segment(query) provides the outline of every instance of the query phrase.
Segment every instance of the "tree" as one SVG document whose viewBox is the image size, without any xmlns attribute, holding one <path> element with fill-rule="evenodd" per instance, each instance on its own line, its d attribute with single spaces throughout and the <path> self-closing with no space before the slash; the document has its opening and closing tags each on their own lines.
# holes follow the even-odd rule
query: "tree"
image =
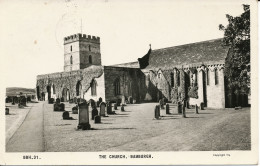
<svg viewBox="0 0 260 166">
<path fill-rule="evenodd" d="M 222 24 L 219 25 L 219 29 L 224 31 L 224 41 L 223 39 L 224 44 L 230 46 L 229 54 L 226 59 L 225 66 L 225 75 L 227 79 L 228 87 L 232 89 L 235 89 L 235 93 L 241 92 L 248 94 L 250 93 L 250 5 L 243 5 L 244 12 L 240 16 L 236 17 L 227 14 L 226 16 L 228 20 L 228 24 L 225 28 Z"/>
</svg>

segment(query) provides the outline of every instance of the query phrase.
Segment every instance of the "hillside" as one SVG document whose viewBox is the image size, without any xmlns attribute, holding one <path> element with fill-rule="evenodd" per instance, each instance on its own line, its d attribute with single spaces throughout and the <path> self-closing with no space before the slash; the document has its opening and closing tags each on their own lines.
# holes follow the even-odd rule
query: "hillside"
<svg viewBox="0 0 260 166">
<path fill-rule="evenodd" d="M 6 88 L 6 96 L 15 96 L 19 94 L 21 92 L 24 94 L 35 95 L 36 93 L 35 89 L 26 88 L 18 87 L 10 87 Z"/>
</svg>

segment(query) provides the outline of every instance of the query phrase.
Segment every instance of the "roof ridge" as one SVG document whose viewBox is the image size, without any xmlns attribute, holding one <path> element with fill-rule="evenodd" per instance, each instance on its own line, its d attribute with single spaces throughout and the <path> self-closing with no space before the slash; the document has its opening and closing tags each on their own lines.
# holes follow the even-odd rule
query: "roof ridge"
<svg viewBox="0 0 260 166">
<path fill-rule="evenodd" d="M 223 39 L 224 38 L 219 38 L 215 39 L 207 40 L 191 43 L 183 44 L 169 47 L 162 48 L 151 50 L 153 51 L 162 50 L 171 48 L 175 48 L 178 47 L 191 45 L 196 44 L 208 42 L 211 42 Z"/>
</svg>

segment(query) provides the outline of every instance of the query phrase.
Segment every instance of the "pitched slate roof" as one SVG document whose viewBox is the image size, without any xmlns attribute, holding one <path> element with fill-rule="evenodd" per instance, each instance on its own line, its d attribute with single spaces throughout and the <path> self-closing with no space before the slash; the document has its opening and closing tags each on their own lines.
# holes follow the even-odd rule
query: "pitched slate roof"
<svg viewBox="0 0 260 166">
<path fill-rule="evenodd" d="M 116 67 L 121 67 L 134 68 L 139 68 L 139 62 L 137 61 L 133 62 L 131 62 L 119 64 L 111 65 L 109 66 Z"/>
<path fill-rule="evenodd" d="M 222 41 L 222 39 L 214 39 L 216 40 L 212 40 L 194 43 L 183 45 L 165 48 L 155 50 L 151 50 L 151 53 L 149 54 L 149 58 L 148 67 L 147 65 L 145 69 L 168 69 L 176 67 L 178 68 L 185 67 L 192 67 L 199 66 L 203 64 L 207 65 L 214 64 L 224 64 L 229 49 L 227 46 L 223 46 Z M 146 56 L 142 57 L 147 59 L 147 55 L 144 55 Z M 141 62 L 140 59 L 139 62 Z"/>
</svg>

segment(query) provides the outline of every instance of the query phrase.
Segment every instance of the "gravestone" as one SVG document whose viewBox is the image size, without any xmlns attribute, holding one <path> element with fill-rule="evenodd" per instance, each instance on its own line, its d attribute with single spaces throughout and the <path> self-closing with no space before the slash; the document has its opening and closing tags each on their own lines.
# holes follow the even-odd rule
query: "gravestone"
<svg viewBox="0 0 260 166">
<path fill-rule="evenodd" d="M 64 121 L 65 120 L 71 120 L 73 118 L 69 116 L 69 112 L 68 111 L 64 111 L 62 115 Z"/>
<path fill-rule="evenodd" d="M 48 101 L 48 104 L 53 104 L 54 102 L 54 98 L 50 98 Z"/>
<path fill-rule="evenodd" d="M 102 98 L 100 97 L 98 101 L 101 103 L 102 102 Z"/>
<path fill-rule="evenodd" d="M 169 104 L 166 104 L 166 114 L 170 114 Z"/>
<path fill-rule="evenodd" d="M 79 129 L 86 130 L 90 130 L 91 128 L 90 124 L 89 123 L 89 111 L 88 107 L 89 108 L 87 103 L 82 103 L 78 105 L 79 107 L 78 121 L 78 125 L 77 128 Z"/>
<path fill-rule="evenodd" d="M 164 109 L 163 99 L 160 99 L 159 102 L 160 108 L 163 109 Z"/>
<path fill-rule="evenodd" d="M 100 116 L 106 116 L 105 109 L 106 111 L 106 103 L 102 102 L 100 104 Z"/>
<path fill-rule="evenodd" d="M 101 123 L 101 116 L 97 115 L 94 117 L 94 123 Z"/>
<path fill-rule="evenodd" d="M 117 110 L 117 106 L 118 106 L 116 102 L 114 105 L 114 110 Z"/>
<path fill-rule="evenodd" d="M 182 106 L 181 102 L 178 102 L 177 106 L 178 110 L 178 114 L 182 114 Z"/>
<path fill-rule="evenodd" d="M 5 115 L 8 115 L 9 113 L 9 108 L 5 108 Z"/>
<path fill-rule="evenodd" d="M 121 100 L 122 99 L 117 99 L 116 104 L 118 105 L 116 106 L 120 106 Z"/>
<path fill-rule="evenodd" d="M 132 96 L 129 96 L 128 98 L 128 102 L 131 104 L 133 104 L 133 100 Z"/>
<path fill-rule="evenodd" d="M 125 105 L 126 104 L 125 97 L 126 96 L 122 96 L 121 103 L 121 105 Z"/>
<path fill-rule="evenodd" d="M 112 109 L 112 107 L 110 102 L 108 102 L 107 107 L 107 114 L 113 114 Z"/>
<path fill-rule="evenodd" d="M 96 107 L 95 101 L 92 99 L 90 99 L 89 102 L 92 108 Z"/>
<path fill-rule="evenodd" d="M 63 102 L 64 102 L 64 97 L 61 97 L 60 101 Z"/>
<path fill-rule="evenodd" d="M 187 118 L 186 117 L 185 105 L 183 103 L 182 108 L 182 114 L 183 118 Z"/>
<path fill-rule="evenodd" d="M 12 105 L 15 105 L 15 101 L 14 96 L 12 100 Z"/>
<path fill-rule="evenodd" d="M 94 120 L 94 117 L 98 115 L 98 110 L 95 108 L 93 108 L 92 111 L 92 120 Z"/>
<path fill-rule="evenodd" d="M 197 103 L 195 106 L 195 113 L 198 114 L 199 114 L 198 109 Z"/>
<path fill-rule="evenodd" d="M 64 111 L 65 109 L 65 105 L 66 104 L 62 103 L 58 106 L 60 106 L 60 111 Z"/>
<path fill-rule="evenodd" d="M 57 98 L 56 100 L 56 104 L 60 104 L 61 100 L 60 102 L 60 98 Z"/>
<path fill-rule="evenodd" d="M 20 104 L 24 106 L 26 106 L 26 98 L 24 97 L 22 97 L 20 101 Z"/>
<path fill-rule="evenodd" d="M 155 107 L 155 119 L 159 119 L 160 117 L 160 107 L 161 106 L 157 105 Z"/>
<path fill-rule="evenodd" d="M 70 104 L 74 103 L 74 101 L 75 100 L 71 99 L 69 101 Z"/>
<path fill-rule="evenodd" d="M 72 108 L 72 114 L 78 114 L 78 107 L 76 106 Z"/>
<path fill-rule="evenodd" d="M 204 103 L 202 101 L 200 104 L 200 109 L 203 110 L 204 110 Z"/>
<path fill-rule="evenodd" d="M 164 98 L 161 100 L 163 101 L 163 105 L 167 104 L 166 103 L 166 99 Z"/>
<path fill-rule="evenodd" d="M 121 111 L 126 111 L 124 109 L 124 105 L 121 106 Z"/>
<path fill-rule="evenodd" d="M 98 108 L 101 102 L 98 100 L 97 102 L 97 106 Z"/>
<path fill-rule="evenodd" d="M 77 103 L 77 98 L 75 97 L 74 96 L 73 101 L 76 105 Z"/>
<path fill-rule="evenodd" d="M 81 103 L 81 102 L 80 98 L 77 98 L 77 104 L 80 103 Z"/>
</svg>

